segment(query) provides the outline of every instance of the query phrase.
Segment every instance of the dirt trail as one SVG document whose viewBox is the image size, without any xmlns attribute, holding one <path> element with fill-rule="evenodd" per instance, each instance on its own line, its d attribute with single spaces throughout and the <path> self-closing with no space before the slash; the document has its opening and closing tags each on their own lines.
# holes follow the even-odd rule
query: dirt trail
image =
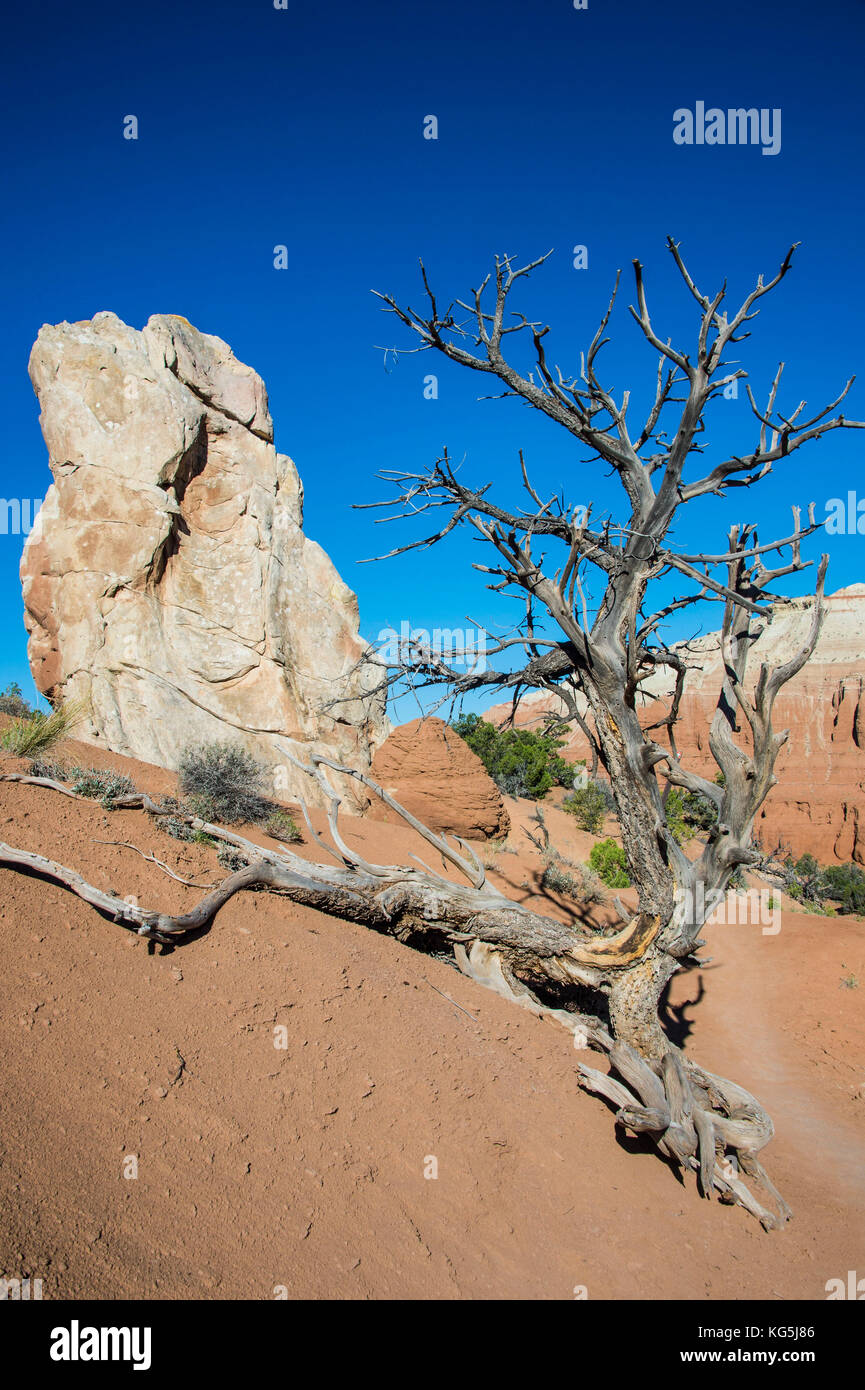
<svg viewBox="0 0 865 1390">
<path fill-rule="evenodd" d="M 783 911 L 779 935 L 763 937 L 759 926 L 725 925 L 707 928 L 707 953 L 716 953 L 717 968 L 706 972 L 717 1006 L 700 1012 L 696 1033 L 702 1062 L 742 1082 L 765 1102 L 777 1127 L 770 1153 L 785 1156 L 804 1176 L 855 1202 L 864 1187 L 861 1111 L 865 1108 L 865 1077 L 859 988 L 846 987 L 850 962 L 861 959 L 862 926 Z M 812 969 L 816 933 L 821 933 L 821 969 Z M 683 978 L 674 987 L 673 999 L 689 991 Z M 824 969 L 834 959 L 837 973 Z"/>
<path fill-rule="evenodd" d="M 607 1106 L 578 1090 L 569 1035 L 501 1001 L 446 965 L 361 928 L 256 892 L 233 899 L 205 937 L 161 956 L 58 888 L 0 870 L 3 1070 L 0 1079 L 0 1274 L 43 1277 L 45 1297 L 271 1298 L 280 1285 L 294 1298 L 570 1298 L 584 1286 L 590 1298 L 824 1298 L 826 1280 L 865 1267 L 865 1109 L 861 991 L 840 984 L 851 972 L 865 982 L 865 924 L 784 913 L 781 933 L 768 939 L 753 927 L 713 928 L 702 1003 L 682 1011 L 693 1027 L 686 1045 L 706 1065 L 740 1081 L 767 1102 L 777 1125 L 767 1164 L 797 1215 L 787 1232 L 769 1236 L 743 1211 L 704 1201 L 643 1143 L 617 1135 Z M 201 883 L 218 876 L 213 850 L 170 840 L 138 813 L 109 813 L 34 789 L 0 783 L 0 837 L 74 864 L 94 881 L 175 911 L 197 897 L 133 853 L 96 840 L 130 840 Z M 513 852 L 483 850 L 511 893 L 538 904 L 539 859 L 520 832 L 529 808 L 510 802 Z M 404 828 L 355 820 L 348 832 L 370 857 L 393 862 L 419 846 Z M 590 844 L 562 814 L 549 812 L 553 835 L 578 859 Z M 698 976 L 677 976 L 671 1002 L 677 1008 L 697 993 Z M 133 764 L 139 786 L 164 792 L 167 775 Z M 545 910 L 566 913 L 566 904 L 546 899 Z"/>
</svg>

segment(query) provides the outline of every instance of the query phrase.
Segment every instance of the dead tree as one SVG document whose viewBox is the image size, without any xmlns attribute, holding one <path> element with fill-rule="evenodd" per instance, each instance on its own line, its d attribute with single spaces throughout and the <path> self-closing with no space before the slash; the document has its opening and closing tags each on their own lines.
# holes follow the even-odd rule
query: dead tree
<svg viewBox="0 0 865 1390">
<path fill-rule="evenodd" d="M 519 512 L 500 507 L 490 495 L 492 486 L 464 484 L 446 454 L 426 473 L 386 472 L 397 494 L 381 505 L 403 518 L 441 509 L 448 519 L 433 534 L 389 552 L 389 557 L 439 543 L 458 526 L 471 526 L 498 556 L 496 564 L 474 566 L 493 578 L 490 589 L 523 595 L 526 615 L 522 627 L 493 645 L 490 656 L 520 646 L 528 659 L 516 669 L 461 672 L 432 652 L 409 652 L 381 678 L 388 685 L 409 673 L 421 687 L 440 685 L 450 697 L 481 689 L 554 691 L 580 723 L 612 783 L 631 878 L 638 890 L 641 917 L 660 924 L 638 959 L 605 980 L 615 1036 L 655 1061 L 671 1050 L 658 1022 L 658 998 L 679 961 L 693 954 L 702 928 L 737 868 L 760 859 L 752 844 L 753 820 L 774 782 L 774 761 L 788 734 L 774 732 L 771 713 L 779 691 L 807 662 L 819 635 L 827 556 L 818 568 L 811 632 L 802 648 L 774 670 L 763 664 L 753 689 L 745 683 L 749 655 L 780 597 L 769 590 L 779 579 L 808 567 L 800 543 L 819 529 L 811 504 L 805 526 L 796 507 L 791 535 L 762 544 L 753 525 L 734 525 L 721 552 L 684 553 L 668 540 L 680 509 L 702 497 L 754 485 L 796 450 L 835 429 L 865 427 L 835 412 L 852 387 L 851 377 L 836 400 L 807 419 L 804 400 L 787 416 L 775 406 L 784 364 L 780 364 L 763 411 L 746 388 L 759 429 L 756 447 L 689 478 L 692 456 L 700 457 L 708 407 L 729 383 L 748 375 L 741 367 L 729 370 L 723 354 L 746 337 L 760 300 L 788 275 L 795 247 L 791 247 L 773 279 L 761 278 L 731 318 L 724 310 L 725 285 L 711 299 L 697 288 L 672 238 L 667 246 L 700 313 L 696 352 L 690 355 L 657 336 L 650 317 L 641 264 L 635 260 L 636 302 L 629 310 L 658 359 L 653 405 L 635 435 L 628 422 L 629 391 L 618 400 L 598 376 L 598 360 L 620 281 L 576 375 L 567 379 L 546 357 L 547 327 L 506 309 L 512 289 L 548 258 L 518 267 L 505 255 L 468 301 L 457 300 L 442 311 L 421 265 L 428 307 L 422 314 L 382 294 L 386 307 L 429 349 L 462 366 L 498 379 L 505 389 L 560 425 L 618 476 L 627 499 L 628 520 L 591 527 L 591 509 L 573 508 L 560 493 L 544 501 L 532 485 L 521 453 L 522 482 L 532 506 Z M 671 614 L 708 601 L 722 604 L 723 678 L 708 741 L 724 785 L 696 775 L 681 765 L 674 730 L 689 666 L 682 652 L 665 646 L 658 631 Z M 667 783 L 704 795 L 717 809 L 718 823 L 697 863 L 688 860 L 668 827 L 659 772 Z M 647 678 L 664 666 L 676 672 L 676 687 L 666 717 L 651 730 L 641 727 L 637 694 Z M 505 340 L 512 334 L 532 339 L 534 369 L 525 376 L 505 357 Z M 685 591 L 652 612 L 650 600 L 659 579 L 680 575 Z M 602 594 L 590 621 L 582 582 L 587 570 L 602 580 Z M 560 547 L 561 558 L 555 570 L 534 552 L 541 543 Z M 595 727 L 589 730 L 574 697 L 580 695 Z M 672 406 L 678 406 L 672 426 L 663 429 Z M 666 747 L 654 735 L 666 729 Z"/>
<path fill-rule="evenodd" d="M 532 484 L 521 452 L 522 481 L 530 505 L 517 511 L 498 505 L 490 482 L 476 487 L 462 480 L 446 453 L 427 473 L 387 472 L 397 494 L 385 502 L 390 519 L 441 510 L 446 520 L 432 533 L 389 554 L 436 545 L 458 526 L 472 527 L 497 557 L 475 567 L 491 576 L 491 590 L 523 596 L 526 618 L 487 655 L 524 649 L 518 668 L 461 672 L 435 652 L 408 652 L 382 677 L 385 685 L 410 674 L 416 687 L 441 686 L 447 699 L 484 688 L 511 692 L 514 706 L 525 691 L 554 691 L 589 739 L 590 748 L 610 776 L 631 877 L 639 892 L 639 922 L 655 924 L 634 958 L 603 975 L 613 1033 L 645 1059 L 672 1067 L 675 1053 L 659 1025 L 658 999 L 675 969 L 700 947 L 700 932 L 737 869 L 760 859 L 751 839 L 755 817 L 775 781 L 774 764 L 788 733 L 773 729 L 773 708 L 779 692 L 810 658 L 820 632 L 827 556 L 819 562 L 810 634 L 802 647 L 780 666 L 761 665 L 756 681 L 746 681 L 750 653 L 781 597 L 771 590 L 778 581 L 807 567 L 801 542 L 819 529 L 811 504 L 806 525 L 795 507 L 792 534 L 762 544 L 752 524 L 733 525 L 720 552 L 686 553 L 670 541 L 671 526 L 682 508 L 700 498 L 753 486 L 800 448 L 839 428 L 864 428 L 837 411 L 853 385 L 852 377 L 832 403 L 808 418 L 803 400 L 787 415 L 777 405 L 784 363 L 775 374 L 764 410 L 746 387 L 758 430 L 755 446 L 700 471 L 708 408 L 729 384 L 748 375 L 725 359 L 730 348 L 747 337 L 761 300 L 787 276 L 795 248 L 791 246 L 776 275 L 765 284 L 762 276 L 735 312 L 727 314 L 725 285 L 711 298 L 698 289 L 673 239 L 667 246 L 700 314 L 695 351 L 687 352 L 659 336 L 650 317 L 641 263 L 634 261 L 636 301 L 629 310 L 657 359 L 653 402 L 645 422 L 630 426 L 628 390 L 618 397 L 602 383 L 598 364 L 620 281 L 576 375 L 566 378 L 547 356 L 547 327 L 509 309 L 510 292 L 548 257 L 520 266 L 505 255 L 470 297 L 441 308 L 421 264 L 426 303 L 421 313 L 383 294 L 384 305 L 415 335 L 418 347 L 501 383 L 501 396 L 517 397 L 568 431 L 596 464 L 613 469 L 626 496 L 625 518 L 591 526 L 591 509 L 574 508 L 562 491 L 544 501 Z M 687 650 L 666 647 L 660 629 L 671 615 L 708 601 L 722 605 L 722 681 L 709 733 L 710 750 L 722 776 L 713 782 L 682 766 L 674 734 L 688 671 Z M 684 854 L 667 824 L 663 783 L 704 795 L 717 810 L 717 823 L 696 863 Z M 639 722 L 640 685 L 661 667 L 675 672 L 675 688 L 665 717 L 648 730 Z M 516 338 L 531 345 L 532 371 L 516 369 L 508 345 Z M 651 604 L 662 579 L 679 578 L 682 591 L 661 606 Z M 590 620 L 583 582 L 588 573 L 601 582 L 601 596 Z M 537 553 L 542 545 L 560 554 L 552 565 Z"/>
<path fill-rule="evenodd" d="M 509 900 L 486 881 L 483 867 L 468 845 L 431 834 L 370 779 L 316 755 L 303 768 L 329 795 L 331 847 L 308 827 L 332 863 L 312 863 L 285 848 L 264 849 L 223 828 L 188 817 L 188 823 L 239 848 L 248 862 L 181 917 L 141 908 L 87 884 L 73 868 L 0 844 L 0 865 L 58 882 L 121 925 L 165 944 L 182 940 L 207 927 L 225 902 L 240 890 L 260 887 L 427 948 L 449 946 L 460 969 L 506 997 L 571 1029 L 578 1044 L 604 1051 L 613 1065 L 610 1075 L 578 1063 L 581 1082 L 613 1103 L 618 1124 L 651 1137 L 662 1152 L 696 1174 L 701 1192 L 744 1205 L 769 1230 L 791 1214 L 761 1166 L 759 1155 L 774 1130 L 760 1102 L 739 1086 L 702 1068 L 671 1043 L 659 1026 L 659 999 L 671 975 L 701 947 L 700 931 L 736 868 L 756 862 L 752 823 L 774 780 L 774 763 L 787 735 L 772 728 L 777 693 L 807 661 L 819 635 L 826 556 L 819 564 L 811 630 L 805 644 L 781 667 L 762 666 L 755 684 L 746 679 L 749 655 L 770 616 L 774 582 L 805 567 L 800 543 L 818 529 L 813 512 L 785 538 L 761 544 L 752 525 L 733 526 L 720 553 L 682 554 L 668 539 L 678 509 L 700 497 L 752 485 L 793 451 L 839 427 L 864 427 L 833 413 L 851 387 L 811 419 L 803 419 L 804 401 L 787 417 L 776 409 L 780 367 L 763 412 L 749 395 L 760 428 L 757 446 L 692 479 L 684 476 L 692 455 L 699 455 L 707 407 L 729 382 L 746 374 L 725 367 L 724 350 L 745 338 L 757 304 L 789 271 L 793 249 L 768 285 L 761 279 L 731 319 L 722 310 L 724 288 L 711 299 L 699 292 L 672 241 L 668 246 L 701 314 L 697 348 L 693 358 L 660 339 L 651 324 L 639 262 L 633 316 L 659 357 L 653 406 L 634 438 L 627 423 L 628 392 L 618 402 L 597 377 L 597 362 L 616 292 L 575 378 L 567 379 L 546 360 L 546 328 L 521 316 L 504 325 L 510 289 L 546 258 L 516 269 L 508 256 L 496 262 L 493 305 L 483 306 L 491 276 L 461 309 L 470 326 L 456 322 L 454 304 L 442 313 L 424 275 L 429 307 L 426 317 L 382 298 L 425 348 L 499 380 L 506 390 L 559 423 L 620 479 L 629 506 L 627 521 L 593 526 L 560 497 L 544 502 L 521 469 L 531 508 L 511 512 L 489 497 L 491 487 L 464 484 L 446 455 L 424 474 L 391 473 L 398 516 L 443 510 L 446 520 L 432 534 L 390 553 L 437 544 L 458 526 L 472 526 L 496 554 L 491 587 L 523 596 L 526 619 L 491 652 L 524 652 L 519 668 L 461 672 L 429 649 L 404 652 L 394 669 L 381 662 L 384 686 L 409 674 L 421 688 L 440 687 L 448 698 L 472 690 L 553 691 L 585 731 L 612 784 L 638 909 L 614 936 L 551 920 Z M 708 739 L 724 785 L 699 777 L 681 764 L 674 734 L 688 669 L 686 656 L 660 641 L 664 619 L 703 600 L 723 604 L 723 679 Z M 358 778 L 403 817 L 467 882 L 460 884 L 427 866 L 372 865 L 349 847 L 338 830 L 339 793 L 325 770 Z M 717 807 L 718 821 L 696 863 L 686 857 L 668 826 L 660 781 L 703 794 Z M 666 718 L 644 730 L 638 716 L 639 687 L 662 666 L 677 674 Z M 526 377 L 502 355 L 506 334 L 529 334 L 536 366 Z M 690 587 L 652 611 L 647 590 L 673 573 Z M 591 568 L 604 588 L 591 620 L 582 579 Z M 539 541 L 559 546 L 562 559 L 552 574 L 533 551 Z M 115 806 L 168 814 L 138 794 L 114 799 Z M 739 1170 L 764 1184 L 771 1207 L 755 1198 Z M 673 404 L 681 405 L 672 434 L 660 428 Z M 13 776 L 71 795 L 62 784 Z"/>
</svg>

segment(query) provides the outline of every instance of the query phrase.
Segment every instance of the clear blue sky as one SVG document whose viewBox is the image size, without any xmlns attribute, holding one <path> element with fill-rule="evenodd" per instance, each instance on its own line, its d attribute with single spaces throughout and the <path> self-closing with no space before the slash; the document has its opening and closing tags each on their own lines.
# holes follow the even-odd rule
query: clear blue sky
<svg viewBox="0 0 865 1390">
<path fill-rule="evenodd" d="M 802 241 L 792 274 L 767 304 L 742 355 L 760 399 L 780 358 L 788 362 L 784 405 L 827 402 L 862 363 L 863 128 L 862 95 L 865 7 L 861 0 L 697 6 L 593 0 L 579 12 L 570 0 L 329 3 L 275 9 L 271 0 L 66 5 L 51 1 L 6 15 L 2 61 L 4 327 L 0 342 L 5 393 L 1 495 L 40 498 L 51 482 L 26 360 L 40 325 L 111 309 L 137 328 L 154 312 L 175 312 L 227 340 L 267 381 L 278 448 L 294 457 L 306 486 L 306 531 L 323 544 L 360 599 L 363 632 L 373 638 L 384 624 L 459 627 L 465 614 L 494 625 L 502 611 L 468 567 L 478 548 L 467 539 L 378 566 L 356 561 L 408 539 L 406 529 L 378 527 L 350 505 L 383 496 L 378 468 L 428 465 L 446 444 L 476 480 L 500 479 L 504 497 L 515 495 L 520 447 L 543 490 L 563 486 L 572 501 L 612 507 L 617 490 L 579 459 L 570 436 L 517 402 L 477 402 L 486 382 L 430 356 L 403 356 L 389 373 L 374 345 L 409 341 L 370 293 L 374 287 L 418 303 L 417 258 L 422 255 L 442 299 L 464 294 L 484 276 L 497 250 L 529 259 L 553 247 L 553 260 L 526 283 L 515 307 L 552 322 L 551 354 L 572 369 L 595 330 L 618 266 L 626 271 L 605 372 L 610 386 L 632 388 L 636 410 L 653 384 L 654 358 L 629 316 L 632 258 L 642 259 L 656 327 L 689 345 L 696 311 L 668 258 L 663 237 L 676 236 L 701 287 L 711 290 L 727 275 L 732 299 L 743 296 L 759 272 L 773 273 L 791 241 Z M 731 520 L 752 518 L 777 535 L 788 530 L 789 506 L 865 490 L 864 434 L 848 433 L 803 451 L 756 490 L 700 505 L 678 535 L 720 547 Z M 673 144 L 673 111 L 705 106 L 781 108 L 783 144 L 773 157 L 756 148 Z M 0 535 L 0 686 L 15 678 L 31 694 L 17 574 L 22 538 Z M 717 405 L 709 425 L 715 452 L 753 448 L 756 433 L 745 395 Z M 862 536 L 829 536 L 829 590 L 865 578 Z M 865 383 L 856 382 L 848 413 L 865 418 Z M 423 399 L 422 377 L 439 375 L 439 400 Z M 290 269 L 273 269 L 273 246 L 288 245 Z M 123 140 L 123 117 L 138 116 L 139 140 Z M 588 269 L 573 269 L 571 248 L 588 247 Z M 427 114 L 439 119 L 438 141 L 422 138 Z"/>
</svg>

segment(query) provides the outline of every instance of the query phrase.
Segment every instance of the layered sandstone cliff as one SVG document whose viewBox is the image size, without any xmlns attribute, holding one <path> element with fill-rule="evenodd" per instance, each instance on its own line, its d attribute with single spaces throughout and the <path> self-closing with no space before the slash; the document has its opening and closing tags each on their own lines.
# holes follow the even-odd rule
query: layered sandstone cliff
<svg viewBox="0 0 865 1390">
<path fill-rule="evenodd" d="M 139 333 L 107 311 L 88 321 L 42 327 L 29 363 L 54 479 L 23 553 L 21 570 L 31 666 L 37 686 L 49 699 L 85 696 L 89 713 L 80 738 L 171 769 L 188 743 L 230 738 L 242 743 L 273 770 L 275 792 L 310 795 L 310 783 L 287 760 L 276 739 L 286 740 L 298 755 L 314 747 L 364 770 L 389 729 L 382 699 L 369 693 L 375 677 L 357 666 L 365 647 L 359 636 L 357 600 L 322 549 L 302 531 L 303 490 L 295 464 L 276 450 L 264 382 L 219 339 L 199 332 L 181 316 L 155 315 Z"/>
</svg>

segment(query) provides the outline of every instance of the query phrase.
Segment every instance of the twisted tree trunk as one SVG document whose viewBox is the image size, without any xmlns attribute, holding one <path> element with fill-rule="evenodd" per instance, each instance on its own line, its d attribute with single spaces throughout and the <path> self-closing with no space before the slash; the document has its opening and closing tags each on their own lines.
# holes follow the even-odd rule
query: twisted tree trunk
<svg viewBox="0 0 865 1390">
<path fill-rule="evenodd" d="M 142 908 L 90 885 L 73 869 L 35 854 L 0 843 L 0 866 L 36 874 L 64 887 L 128 930 L 170 947 L 190 939 L 211 925 L 222 906 L 241 890 L 265 889 L 337 917 L 367 925 L 422 951 L 451 946 L 458 969 L 517 1005 L 562 1024 L 573 1034 L 576 1046 L 605 1052 L 617 1076 L 577 1063 L 579 1083 L 615 1104 L 617 1124 L 651 1136 L 661 1151 L 697 1175 L 702 1194 L 742 1204 L 768 1229 L 781 1224 L 790 1214 L 755 1158 L 773 1133 L 771 1121 L 757 1101 L 738 1086 L 698 1069 L 661 1033 L 657 1009 L 661 989 L 677 967 L 675 959 L 660 946 L 662 919 L 640 911 L 614 935 L 607 936 L 560 923 L 515 904 L 486 881 L 485 870 L 469 845 L 433 834 L 369 778 L 315 755 L 304 769 L 327 792 L 332 847 L 307 823 L 314 839 L 335 863 L 308 862 L 285 847 L 266 849 L 222 827 L 164 809 L 139 792 L 112 799 L 114 809 L 142 809 L 157 819 L 170 815 L 240 850 L 248 862 L 184 914 L 173 916 L 152 908 Z M 372 864 L 347 847 L 338 823 L 339 796 L 323 771 L 325 767 L 364 782 L 468 880 L 457 883 L 431 870 Z M 612 1031 L 603 1017 L 575 1007 L 586 986 L 608 997 Z M 761 1180 L 776 1204 L 774 1212 L 757 1200 L 738 1176 L 739 1167 Z M 45 778 L 12 776 L 50 791 L 73 795 L 64 785 Z M 543 1002 L 552 989 L 568 1008 Z"/>
</svg>

